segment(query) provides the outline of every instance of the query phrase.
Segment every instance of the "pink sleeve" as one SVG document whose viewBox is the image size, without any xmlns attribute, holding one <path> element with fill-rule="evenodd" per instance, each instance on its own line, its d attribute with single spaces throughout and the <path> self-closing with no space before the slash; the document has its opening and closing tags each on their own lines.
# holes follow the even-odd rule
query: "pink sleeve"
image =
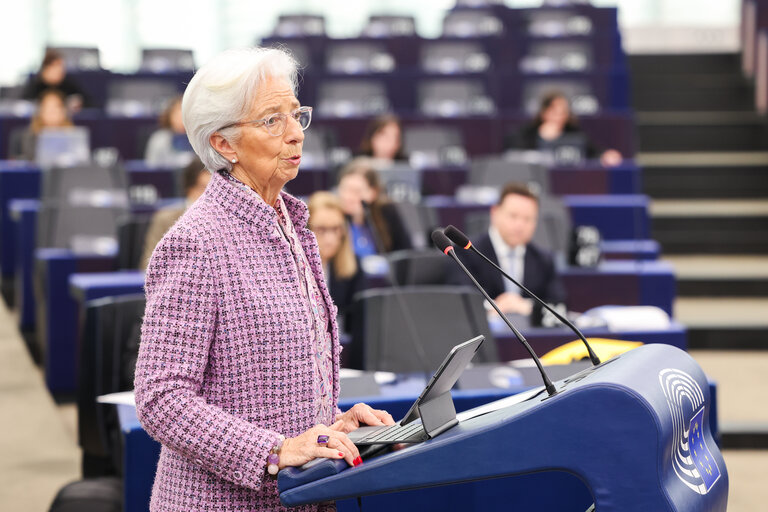
<svg viewBox="0 0 768 512">
<path fill-rule="evenodd" d="M 135 387 L 137 414 L 146 431 L 165 447 L 180 453 L 220 477 L 251 489 L 259 489 L 266 472 L 266 458 L 278 439 L 278 433 L 261 428 L 206 402 L 200 392 L 208 360 L 209 348 L 215 332 L 219 292 L 210 262 L 197 241 L 178 230 L 174 230 L 160 242 L 153 255 L 147 272 L 146 287 L 147 301 L 135 377 Z"/>
</svg>

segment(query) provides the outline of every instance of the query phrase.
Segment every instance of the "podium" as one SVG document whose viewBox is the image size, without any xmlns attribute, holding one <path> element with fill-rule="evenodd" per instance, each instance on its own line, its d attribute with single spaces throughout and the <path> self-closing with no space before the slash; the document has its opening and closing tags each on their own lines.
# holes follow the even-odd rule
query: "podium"
<svg viewBox="0 0 768 512">
<path fill-rule="evenodd" d="M 692 358 L 677 348 L 659 344 L 642 346 L 556 383 L 558 393 L 550 398 L 543 390 L 522 400 L 497 401 L 498 409 L 466 419 L 437 438 L 368 460 L 359 467 L 348 468 L 344 462 L 325 459 L 306 469 L 289 468 L 280 472 L 278 479 L 281 501 L 288 506 L 371 495 L 554 471 L 573 474 L 586 484 L 599 512 L 655 511 L 726 511 L 729 482 L 725 463 L 709 431 L 709 388 L 702 370 Z"/>
</svg>

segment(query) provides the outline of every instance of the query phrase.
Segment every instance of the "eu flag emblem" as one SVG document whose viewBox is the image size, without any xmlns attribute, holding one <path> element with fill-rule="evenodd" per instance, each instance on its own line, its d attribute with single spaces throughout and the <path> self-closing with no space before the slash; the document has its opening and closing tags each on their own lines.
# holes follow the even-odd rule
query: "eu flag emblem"
<svg viewBox="0 0 768 512">
<path fill-rule="evenodd" d="M 708 492 L 719 478 L 721 474 L 718 466 L 705 442 L 702 434 L 703 426 L 704 408 L 702 407 L 692 418 L 689 425 L 689 434 L 688 439 L 689 449 L 689 453 L 695 467 L 705 487 L 705 493 Z"/>
</svg>

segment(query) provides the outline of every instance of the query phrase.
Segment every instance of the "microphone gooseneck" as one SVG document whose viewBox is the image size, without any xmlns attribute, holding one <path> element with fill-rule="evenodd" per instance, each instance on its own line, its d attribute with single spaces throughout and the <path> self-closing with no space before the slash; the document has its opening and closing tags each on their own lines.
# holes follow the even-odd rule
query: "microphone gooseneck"
<svg viewBox="0 0 768 512">
<path fill-rule="evenodd" d="M 495 268 L 507 279 L 513 283 L 529 295 L 543 307 L 551 313 L 561 322 L 568 327 L 580 338 L 587 350 L 589 357 L 593 365 L 599 365 L 601 361 L 594 351 L 581 331 L 575 325 L 523 285 L 508 274 L 498 265 L 475 247 L 467 236 L 457 228 L 450 224 L 444 231 L 445 236 L 451 241 L 462 248 L 471 250 L 482 258 L 489 264 Z"/>
<path fill-rule="evenodd" d="M 458 258 L 450 240 L 441 229 L 437 229 L 432 232 L 431 237 L 436 246 L 456 263 L 471 280 L 475 287 L 482 293 L 485 298 L 492 306 L 516 337 L 523 345 L 535 363 L 540 373 L 548 395 L 552 396 L 557 393 L 556 388 L 542 366 L 541 362 L 523 335 L 509 320 L 501 311 L 495 302 Z"/>
</svg>

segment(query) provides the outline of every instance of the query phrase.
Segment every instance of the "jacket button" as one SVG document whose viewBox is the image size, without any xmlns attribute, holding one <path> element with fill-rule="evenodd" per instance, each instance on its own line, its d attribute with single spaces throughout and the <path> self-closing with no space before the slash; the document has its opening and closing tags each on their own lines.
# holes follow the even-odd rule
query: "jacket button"
<svg viewBox="0 0 768 512">
<path fill-rule="evenodd" d="M 200 466 L 204 465 L 203 464 L 203 462 L 200 458 L 196 458 L 194 461 L 194 463 Z"/>
<path fill-rule="evenodd" d="M 242 480 L 243 476 L 241 472 L 239 471 L 235 471 L 233 474 L 233 478 L 236 480 Z"/>
</svg>

